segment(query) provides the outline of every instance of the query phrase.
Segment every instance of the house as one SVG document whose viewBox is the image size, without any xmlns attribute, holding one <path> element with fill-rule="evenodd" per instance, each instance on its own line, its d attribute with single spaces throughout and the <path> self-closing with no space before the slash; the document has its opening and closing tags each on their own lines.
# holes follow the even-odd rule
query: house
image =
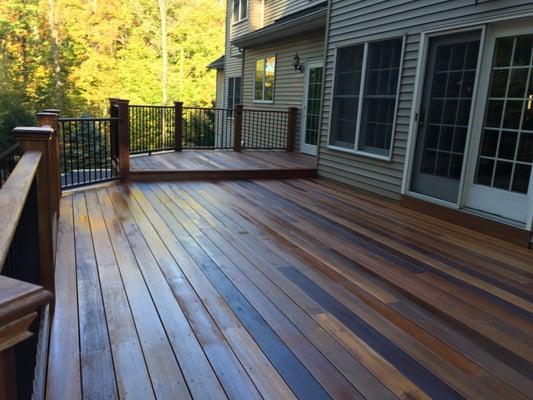
<svg viewBox="0 0 533 400">
<path fill-rule="evenodd" d="M 451 0 L 330 1 L 325 3 L 303 1 L 251 3 L 232 1 L 226 54 L 209 66 L 217 71 L 217 107 L 133 105 L 126 99 L 110 98 L 109 117 L 69 118 L 50 108 L 36 115 L 39 127 L 15 127 L 16 143 L 0 154 L 0 390 L 0 399 L 146 398 L 151 399 L 531 399 L 533 351 L 533 262 L 530 239 L 533 189 L 533 5 L 520 0 L 493 1 Z"/>
<path fill-rule="evenodd" d="M 298 150 L 308 154 L 317 154 L 319 175 L 395 199 L 402 199 L 402 203 L 501 236 L 528 236 L 533 227 L 533 86 L 532 82 L 533 4 L 529 1 L 482 0 L 424 1 L 377 1 L 329 0 L 328 5 L 315 1 L 230 1 L 228 7 L 223 106 L 230 108 L 239 101 L 248 107 L 267 108 L 292 106 L 300 108 Z"/>
<path fill-rule="evenodd" d="M 226 35 L 225 54 L 223 66 L 213 63 L 210 67 L 217 70 L 217 105 L 231 109 L 237 104 L 242 104 L 246 108 L 264 110 L 286 110 L 290 107 L 295 107 L 300 110 L 297 122 L 297 131 L 295 148 L 305 154 L 317 155 L 317 148 L 323 65 L 324 43 L 327 9 L 327 1 L 290 0 L 281 1 L 271 0 L 228 0 L 226 22 Z M 223 69 L 223 88 L 220 87 L 222 70 Z M 222 100 L 218 97 L 222 93 Z"/>
</svg>

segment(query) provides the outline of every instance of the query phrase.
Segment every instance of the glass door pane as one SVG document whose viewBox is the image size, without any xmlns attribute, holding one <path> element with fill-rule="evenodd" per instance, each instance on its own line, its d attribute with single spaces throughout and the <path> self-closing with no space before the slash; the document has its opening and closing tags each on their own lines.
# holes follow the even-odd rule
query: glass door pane
<svg viewBox="0 0 533 400">
<path fill-rule="evenodd" d="M 312 155 L 316 155 L 319 133 L 319 127 L 321 104 L 322 75 L 323 69 L 321 66 L 309 66 L 306 72 L 306 97 L 304 100 L 304 107 L 302 120 L 303 132 L 303 140 L 301 148 L 302 152 Z"/>
<path fill-rule="evenodd" d="M 485 186 L 507 191 L 526 194 L 528 190 L 533 159 L 533 35 L 523 35 L 496 39 L 494 57 L 490 80 L 489 95 L 481 138 L 474 183 Z"/>
<path fill-rule="evenodd" d="M 426 77 L 421 110 L 419 114 L 419 125 L 412 184 L 411 189 L 415 192 L 454 203 L 458 200 L 459 185 L 461 176 L 476 73 L 479 48 L 479 32 L 450 35 L 431 39 Z"/>
</svg>

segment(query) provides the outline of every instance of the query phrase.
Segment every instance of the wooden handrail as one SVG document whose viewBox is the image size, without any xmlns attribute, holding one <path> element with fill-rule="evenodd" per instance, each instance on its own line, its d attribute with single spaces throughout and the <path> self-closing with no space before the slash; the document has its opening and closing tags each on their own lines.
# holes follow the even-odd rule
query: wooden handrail
<svg viewBox="0 0 533 400">
<path fill-rule="evenodd" d="M 0 276 L 0 333 L 2 332 L 2 328 L 10 323 L 35 312 L 41 307 L 50 303 L 52 299 L 52 294 L 40 286 L 24 282 L 4 276 Z M 5 350 L 5 345 L 3 341 L 7 338 L 0 335 L 0 351 Z"/>
<path fill-rule="evenodd" d="M 58 214 L 54 210 L 55 194 L 52 187 L 51 163 L 57 163 L 53 156 L 52 139 L 53 129 L 49 127 L 15 128 L 16 137 L 24 152 L 0 191 L 0 273 L 8 265 L 4 272 L 19 279 L 0 275 L 0 398 L 17 398 L 18 389 L 29 390 L 38 397 L 44 395 L 44 376 L 46 364 L 49 323 L 49 312 L 53 299 L 53 231 L 53 223 Z M 32 388 L 17 377 L 20 372 L 32 377 L 34 384 Z M 37 334 L 36 342 L 26 340 Z M 33 255 L 28 258 L 20 255 L 26 252 Z M 35 327 L 35 322 L 38 317 L 40 322 L 39 327 Z M 20 370 L 19 365 L 24 365 L 24 371 Z M 25 278 L 35 283 L 24 282 Z"/>
<path fill-rule="evenodd" d="M 37 171 L 42 154 L 38 151 L 27 151 L 23 155 L 0 191 L 0 232 L 3 232 L 0 236 L 0 273 L 2 270 L 12 241 L 29 192 Z"/>
</svg>

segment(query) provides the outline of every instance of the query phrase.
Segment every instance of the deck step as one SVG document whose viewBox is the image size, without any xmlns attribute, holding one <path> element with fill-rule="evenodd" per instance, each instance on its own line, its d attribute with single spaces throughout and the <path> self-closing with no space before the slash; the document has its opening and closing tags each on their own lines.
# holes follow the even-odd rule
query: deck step
<svg viewBox="0 0 533 400">
<path fill-rule="evenodd" d="M 130 171 L 129 180 L 134 181 L 176 181 L 199 180 L 220 180 L 243 179 L 275 179 L 298 178 L 311 178 L 317 176 L 317 168 L 288 168 L 284 169 L 276 168 L 270 169 L 233 169 L 229 170 L 219 169 L 189 170 L 142 170 Z"/>
</svg>

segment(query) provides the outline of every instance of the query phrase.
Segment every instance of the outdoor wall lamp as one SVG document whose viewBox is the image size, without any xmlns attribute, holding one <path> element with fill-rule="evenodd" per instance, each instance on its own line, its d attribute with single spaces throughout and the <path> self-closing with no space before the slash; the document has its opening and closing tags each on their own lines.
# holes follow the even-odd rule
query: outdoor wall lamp
<svg viewBox="0 0 533 400">
<path fill-rule="evenodd" d="M 298 71 L 303 72 L 304 70 L 304 65 L 301 63 L 300 58 L 297 53 L 296 53 L 294 57 L 293 58 L 293 66 L 295 71 Z"/>
</svg>

